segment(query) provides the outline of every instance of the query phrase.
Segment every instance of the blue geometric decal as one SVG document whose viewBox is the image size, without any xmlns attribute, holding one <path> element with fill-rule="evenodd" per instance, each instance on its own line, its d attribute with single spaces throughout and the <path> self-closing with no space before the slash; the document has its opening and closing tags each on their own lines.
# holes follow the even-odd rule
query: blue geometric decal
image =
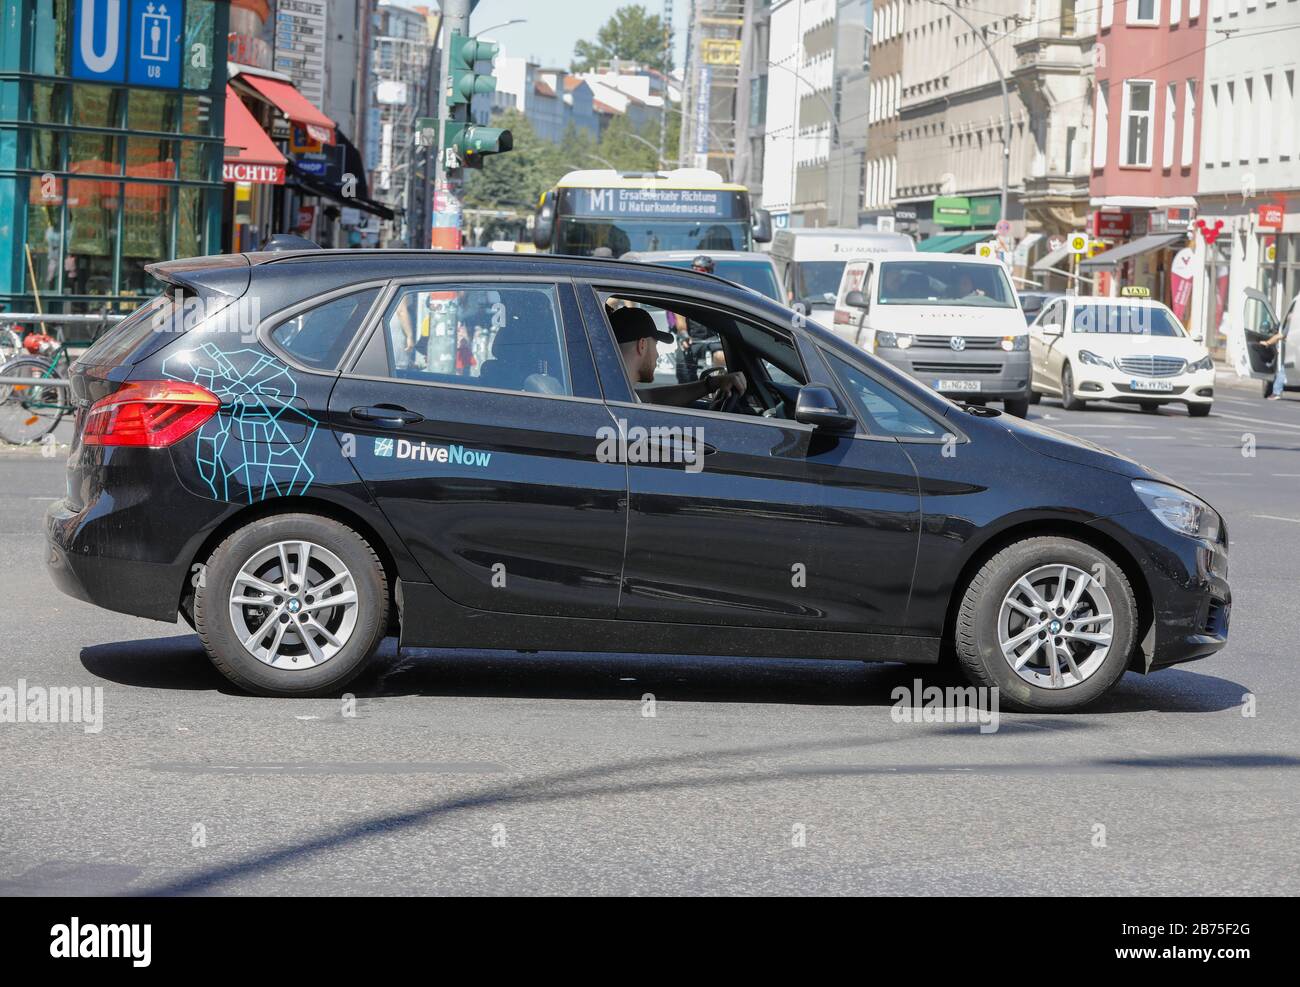
<svg viewBox="0 0 1300 987">
<path fill-rule="evenodd" d="M 307 463 L 307 454 L 319 423 L 294 404 L 298 389 L 289 367 L 258 349 L 246 349 L 224 352 L 213 342 L 202 343 L 198 348 L 166 357 L 161 373 L 172 379 L 202 385 L 222 399 L 222 410 L 197 431 L 197 470 L 217 500 L 244 500 L 251 503 L 271 497 L 305 493 L 316 476 Z"/>
</svg>

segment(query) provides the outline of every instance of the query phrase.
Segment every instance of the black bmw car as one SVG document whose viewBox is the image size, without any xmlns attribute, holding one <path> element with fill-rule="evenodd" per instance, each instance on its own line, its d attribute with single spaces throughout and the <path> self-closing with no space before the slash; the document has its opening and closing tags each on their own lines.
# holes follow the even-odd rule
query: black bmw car
<svg viewBox="0 0 1300 987">
<path fill-rule="evenodd" d="M 114 611 L 193 625 L 216 667 L 245 690 L 276 697 L 331 694 L 361 672 L 385 634 L 407 646 L 811 657 L 929 663 L 955 659 L 977 684 L 999 688 L 1002 705 L 1025 710 L 1077 709 L 1106 692 L 1123 676 L 1208 656 L 1225 647 L 1230 607 L 1225 523 L 1208 504 L 1173 481 L 1106 450 L 983 408 L 956 405 L 771 300 L 709 275 L 610 260 L 470 253 L 298 250 L 196 258 L 151 267 L 167 290 L 91 348 L 72 369 L 76 419 L 65 497 L 47 512 L 48 570 L 64 592 Z M 718 335 L 723 352 L 698 383 L 648 390 L 642 357 L 665 325 L 695 324 Z"/>
</svg>

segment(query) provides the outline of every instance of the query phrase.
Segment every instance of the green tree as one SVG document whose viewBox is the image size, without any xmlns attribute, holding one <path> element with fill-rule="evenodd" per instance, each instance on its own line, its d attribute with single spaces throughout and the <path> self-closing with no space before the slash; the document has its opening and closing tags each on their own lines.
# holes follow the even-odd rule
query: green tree
<svg viewBox="0 0 1300 987">
<path fill-rule="evenodd" d="M 665 25 L 661 16 L 649 14 L 644 6 L 634 4 L 619 8 L 607 22 L 598 29 L 595 41 L 579 40 L 575 45 L 572 72 L 590 71 L 614 59 L 628 60 L 656 68 L 665 73 L 671 72 L 671 28 L 665 40 Z"/>
</svg>

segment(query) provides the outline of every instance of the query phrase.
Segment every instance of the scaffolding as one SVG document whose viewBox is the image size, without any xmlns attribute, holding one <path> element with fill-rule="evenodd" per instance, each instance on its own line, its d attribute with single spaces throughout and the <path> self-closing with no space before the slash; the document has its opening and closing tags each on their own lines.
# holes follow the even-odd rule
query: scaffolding
<svg viewBox="0 0 1300 987">
<path fill-rule="evenodd" d="M 679 158 L 684 165 L 712 169 L 730 180 L 736 155 L 736 114 L 738 89 L 741 83 L 742 30 L 744 23 L 744 0 L 693 0 L 689 28 Z"/>
</svg>

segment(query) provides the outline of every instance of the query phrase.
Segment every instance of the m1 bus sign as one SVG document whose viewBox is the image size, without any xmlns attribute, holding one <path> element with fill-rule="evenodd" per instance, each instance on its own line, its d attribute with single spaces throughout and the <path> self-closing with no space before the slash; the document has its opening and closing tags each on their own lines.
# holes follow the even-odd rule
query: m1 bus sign
<svg viewBox="0 0 1300 987">
<path fill-rule="evenodd" d="M 254 184 L 275 185 L 283 185 L 285 178 L 284 165 L 245 163 L 228 161 L 223 163 L 223 181 L 228 182 L 238 182 Z"/>
</svg>

